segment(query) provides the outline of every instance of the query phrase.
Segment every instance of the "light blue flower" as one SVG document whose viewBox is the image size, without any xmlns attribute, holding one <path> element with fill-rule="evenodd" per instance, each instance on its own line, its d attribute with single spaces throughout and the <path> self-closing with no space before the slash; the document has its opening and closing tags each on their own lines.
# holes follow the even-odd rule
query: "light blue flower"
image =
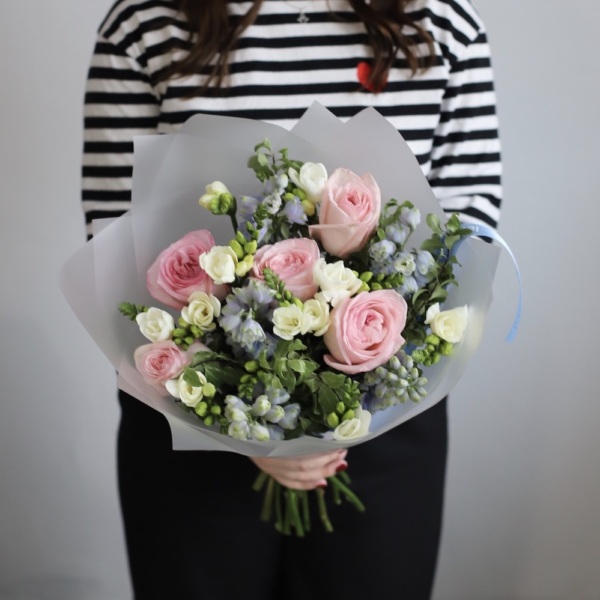
<svg viewBox="0 0 600 600">
<path fill-rule="evenodd" d="M 256 320 L 249 316 L 241 323 L 236 340 L 244 349 L 254 354 L 257 350 L 256 345 L 266 340 L 266 335 L 261 325 Z"/>
<path fill-rule="evenodd" d="M 401 295 L 405 297 L 411 295 L 419 289 L 418 284 L 416 280 L 413 276 L 409 276 L 404 278 L 404 283 L 396 289 Z"/>
<path fill-rule="evenodd" d="M 292 403 L 287 405 L 284 407 L 285 415 L 278 423 L 281 428 L 285 429 L 293 429 L 297 426 L 298 418 L 300 414 L 300 405 L 296 403 Z"/>
<path fill-rule="evenodd" d="M 412 254 L 408 252 L 402 252 L 397 254 L 394 262 L 394 270 L 406 276 L 410 276 L 414 273 L 416 266 L 414 258 Z"/>
<path fill-rule="evenodd" d="M 422 275 L 426 276 L 435 264 L 435 260 L 430 252 L 423 250 L 417 250 L 416 255 L 415 262 L 417 271 Z"/>
<path fill-rule="evenodd" d="M 282 204 L 282 199 L 280 195 L 276 193 L 270 193 L 263 199 L 263 203 L 266 209 L 268 214 L 273 215 L 277 214 L 281 208 Z"/>
<path fill-rule="evenodd" d="M 283 404 L 289 400 L 290 396 L 286 390 L 282 388 L 276 388 L 271 386 L 267 386 L 265 393 L 272 405 L 278 405 Z"/>
<path fill-rule="evenodd" d="M 420 213 L 418 209 L 414 208 L 410 208 L 405 206 L 401 208 L 400 219 L 403 224 L 408 226 L 413 232 L 419 224 L 421 219 Z"/>
<path fill-rule="evenodd" d="M 389 265 L 396 250 L 396 246 L 392 241 L 384 239 L 371 245 L 369 249 L 369 255 L 376 265 L 373 266 L 381 267 Z"/>
<path fill-rule="evenodd" d="M 304 208 L 299 198 L 295 196 L 293 199 L 286 202 L 284 208 L 283 212 L 285 216 L 290 223 L 295 224 L 301 225 L 307 223 L 307 216 L 304 210 Z"/>
<path fill-rule="evenodd" d="M 385 232 L 388 239 L 392 241 L 396 244 L 400 246 L 404 245 L 411 231 L 410 228 L 405 225 L 401 224 L 390 224 L 385 228 Z"/>
</svg>

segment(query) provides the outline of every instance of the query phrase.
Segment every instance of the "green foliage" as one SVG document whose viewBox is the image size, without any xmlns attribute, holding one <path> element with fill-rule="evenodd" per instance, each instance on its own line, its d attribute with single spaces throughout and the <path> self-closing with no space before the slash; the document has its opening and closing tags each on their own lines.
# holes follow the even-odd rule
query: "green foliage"
<svg viewBox="0 0 600 600">
<path fill-rule="evenodd" d="M 119 304 L 119 311 L 125 316 L 134 322 L 138 314 L 148 311 L 148 307 L 142 305 L 138 305 L 128 302 L 123 302 Z"/>
</svg>

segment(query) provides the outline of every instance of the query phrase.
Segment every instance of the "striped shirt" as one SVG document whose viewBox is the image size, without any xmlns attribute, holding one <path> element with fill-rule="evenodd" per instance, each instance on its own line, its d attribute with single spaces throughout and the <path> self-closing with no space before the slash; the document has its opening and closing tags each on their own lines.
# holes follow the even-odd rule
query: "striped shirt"
<svg viewBox="0 0 600 600">
<path fill-rule="evenodd" d="M 373 58 L 364 27 L 345 0 L 264 0 L 257 21 L 244 32 L 235 51 L 230 56 L 230 75 L 225 88 L 189 97 L 206 79 L 200 74 L 158 83 L 156 74 L 186 52 L 187 31 L 183 18 L 168 0 L 117 0 L 100 27 L 87 82 L 85 104 L 83 178 L 83 203 L 88 229 L 92 219 L 119 215 L 130 207 L 134 135 L 174 132 L 195 112 L 258 119 L 290 128 L 315 100 L 343 119 L 348 119 L 367 106 L 373 106 L 399 130 L 411 148 L 444 210 L 461 212 L 465 220 L 496 225 L 499 215 L 501 166 L 492 71 L 484 25 L 469 0 L 414 0 L 409 7 L 413 18 L 432 35 L 435 55 L 432 68 L 413 76 L 403 56 L 396 59 L 384 91 L 376 96 L 359 86 L 356 66 Z M 228 0 L 231 14 L 244 14 L 252 3 L 246 1 Z M 307 22 L 298 22 L 300 14 L 307 16 Z M 425 56 L 428 50 L 424 44 L 419 49 Z"/>
</svg>

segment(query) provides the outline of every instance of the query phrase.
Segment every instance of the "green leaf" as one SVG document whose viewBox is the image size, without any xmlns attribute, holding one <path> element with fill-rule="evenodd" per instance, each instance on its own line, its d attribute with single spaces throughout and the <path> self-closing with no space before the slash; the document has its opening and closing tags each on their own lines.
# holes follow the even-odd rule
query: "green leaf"
<svg viewBox="0 0 600 600">
<path fill-rule="evenodd" d="M 183 374 L 184 381 L 193 387 L 201 387 L 202 383 L 199 377 L 197 372 L 192 368 L 186 367 Z"/>
<path fill-rule="evenodd" d="M 427 224 L 433 232 L 439 235 L 443 235 L 443 231 L 440 222 L 439 218 L 435 214 L 431 213 L 427 215 L 426 220 Z"/>
<path fill-rule="evenodd" d="M 300 374 L 304 374 L 306 371 L 306 365 L 304 360 L 300 359 L 293 359 L 288 361 L 288 364 L 289 368 L 296 372 Z"/>
<path fill-rule="evenodd" d="M 318 392 L 318 402 L 324 416 L 335 411 L 337 405 L 339 400 L 337 396 L 329 387 L 325 386 L 321 386 Z"/>
<path fill-rule="evenodd" d="M 324 371 L 319 374 L 321 379 L 325 385 L 331 388 L 343 387 L 346 379 L 346 376 L 342 374 L 329 371 Z"/>
</svg>

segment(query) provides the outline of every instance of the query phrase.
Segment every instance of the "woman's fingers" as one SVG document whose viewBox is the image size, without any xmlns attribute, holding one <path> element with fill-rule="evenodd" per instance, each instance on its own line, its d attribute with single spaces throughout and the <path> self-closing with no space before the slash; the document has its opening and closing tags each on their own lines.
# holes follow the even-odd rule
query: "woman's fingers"
<svg viewBox="0 0 600 600">
<path fill-rule="evenodd" d="M 250 457 L 256 465 L 284 486 L 294 489 L 307 490 L 326 485 L 326 478 L 347 467 L 346 457 L 347 450 L 342 450 L 297 457 L 284 458 Z"/>
</svg>

